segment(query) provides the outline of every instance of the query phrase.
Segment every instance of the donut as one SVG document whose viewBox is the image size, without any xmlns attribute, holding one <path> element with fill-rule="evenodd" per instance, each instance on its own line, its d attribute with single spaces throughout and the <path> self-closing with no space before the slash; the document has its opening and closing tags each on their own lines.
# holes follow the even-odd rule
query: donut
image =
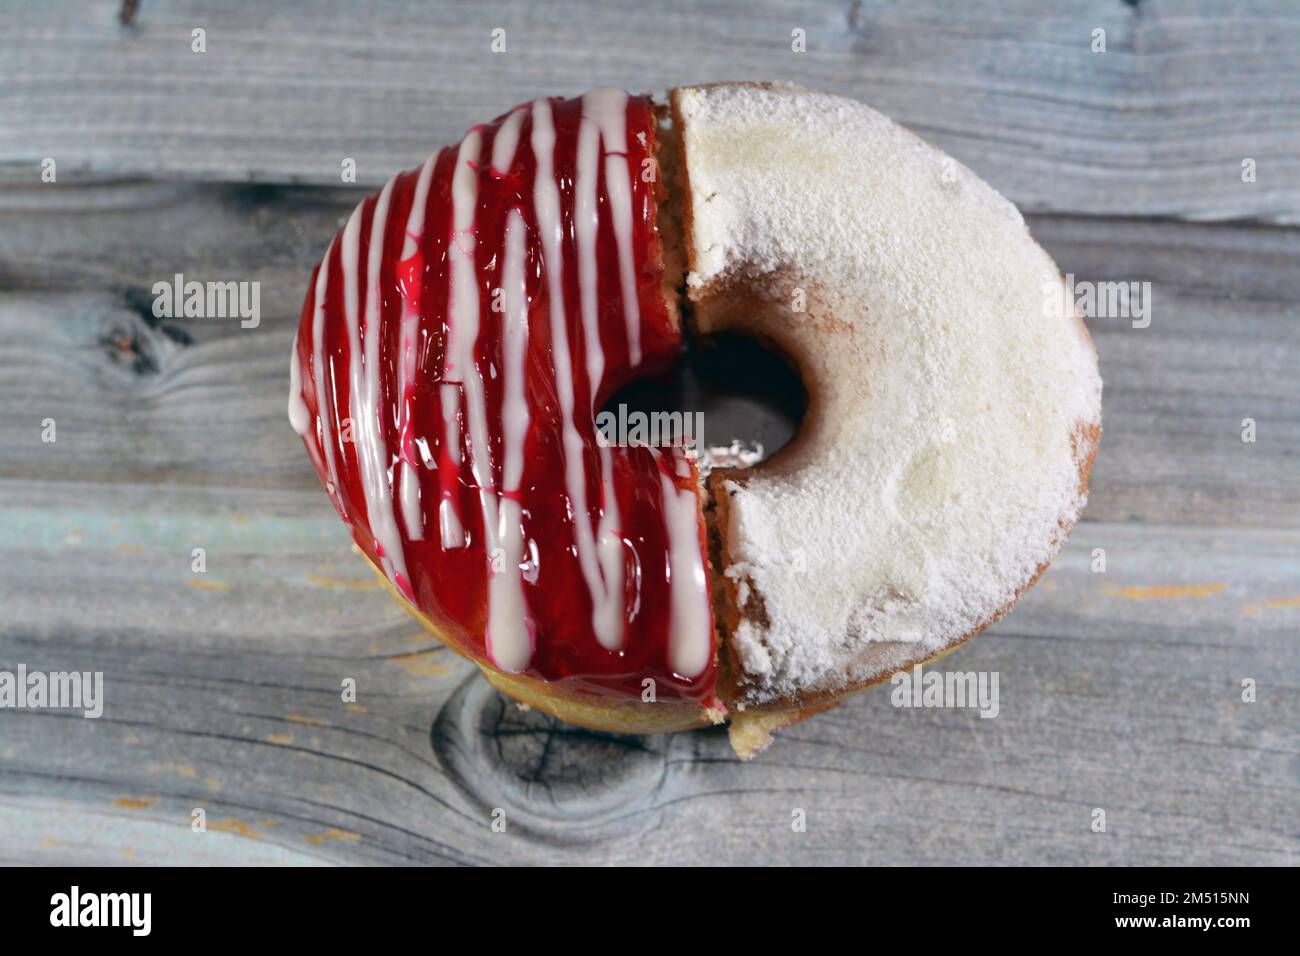
<svg viewBox="0 0 1300 956">
<path fill-rule="evenodd" d="M 784 728 L 900 671 L 948 652 L 1007 613 L 1057 553 L 1082 510 L 1100 433 L 1101 384 L 1094 347 L 1051 258 L 1032 240 L 1016 208 L 957 162 L 859 102 L 785 84 L 726 84 L 675 89 L 663 101 L 611 90 L 521 104 L 362 200 L 333 239 L 310 281 L 290 359 L 289 419 L 356 546 L 396 598 L 433 636 L 478 665 L 490 683 L 515 700 L 578 726 L 618 733 L 670 732 L 727 722 L 735 752 L 748 759 Z M 726 333 L 756 338 L 792 364 L 807 394 L 805 419 L 789 445 L 751 468 L 716 466 L 684 444 L 610 443 L 596 425 L 602 406 L 624 386 L 672 372 L 689 334 L 706 338 Z"/>
</svg>

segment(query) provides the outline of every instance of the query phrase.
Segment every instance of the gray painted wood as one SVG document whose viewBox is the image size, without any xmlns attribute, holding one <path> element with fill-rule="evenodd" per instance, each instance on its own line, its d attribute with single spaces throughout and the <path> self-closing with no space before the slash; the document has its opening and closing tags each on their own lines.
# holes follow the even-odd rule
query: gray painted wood
<svg viewBox="0 0 1300 956">
<path fill-rule="evenodd" d="M 1300 215 L 1300 70 L 1300 9 L 1288 1 L 1223 5 L 1209 0 L 1052 0 L 963 0 L 959 3 L 814 0 L 793 6 L 777 0 L 712 3 L 568 0 L 366 4 L 363 10 L 342 0 L 284 0 L 270 5 L 204 0 L 143 1 L 134 25 L 124 27 L 113 4 L 50 0 L 7 10 L 0 46 L 0 171 L 23 182 L 48 155 L 71 177 L 136 175 L 212 179 L 339 183 L 341 160 L 355 158 L 360 182 L 375 184 L 422 161 L 433 146 L 458 140 L 467 127 L 537 95 L 574 94 L 601 84 L 637 90 L 722 80 L 792 80 L 864 99 L 955 154 L 1023 207 L 1038 211 L 1295 221 Z M 205 29 L 207 53 L 192 53 L 191 31 Z M 1241 161 L 1256 160 L 1257 182 L 1241 182 Z M 505 30 L 505 53 L 491 52 L 492 30 Z M 791 52 L 795 29 L 805 31 L 806 53 Z M 1095 29 L 1106 30 L 1106 52 L 1092 52 Z"/>
<path fill-rule="evenodd" d="M 539 90 L 779 74 L 759 35 L 784 19 L 763 3 L 748 18 L 709 12 L 696 30 L 666 17 L 672 51 L 645 30 L 646 14 L 567 4 L 550 17 L 519 6 L 424 12 L 421 5 L 343 21 L 277 3 L 273 14 L 209 4 L 209 69 L 161 52 L 190 8 L 146 3 L 134 28 L 121 28 L 110 6 L 21 8 L 0 44 L 0 155 L 12 185 L 0 194 L 0 666 L 104 671 L 107 702 L 100 721 L 51 712 L 0 711 L 0 862 L 455 863 L 529 862 L 1050 863 L 1297 863 L 1300 580 L 1299 234 L 1262 223 L 1294 220 L 1297 176 L 1252 193 L 1221 183 L 1208 157 L 1230 157 L 1248 141 L 1274 163 L 1295 163 L 1297 122 L 1281 76 L 1297 59 L 1289 14 L 1257 7 L 1230 20 L 1154 2 L 1032 17 L 1014 4 L 940 15 L 931 7 L 811 6 L 808 21 L 843 41 L 789 75 L 869 96 L 1045 213 L 1029 224 L 1064 270 L 1084 279 L 1152 282 L 1152 325 L 1092 319 L 1106 384 L 1105 429 L 1087 514 L 1060 559 L 1013 613 L 940 667 L 1000 673 L 1001 713 L 895 709 L 883 687 L 787 733 L 756 763 L 736 763 L 721 732 L 625 739 L 573 730 L 504 703 L 468 666 L 432 642 L 381 592 L 355 554 L 284 418 L 287 351 L 311 265 L 360 192 L 282 182 L 328 180 L 331 136 L 355 135 L 367 182 L 415 161 L 436 138 Z M 260 281 L 262 323 L 153 319 L 151 285 L 180 271 L 190 278 Z M 459 31 L 484 31 L 497 15 L 525 18 L 496 74 L 467 69 Z M 1104 74 L 1051 50 L 1096 16 L 1114 27 Z M 52 187 L 22 179 L 47 143 L 75 158 Z M 325 110 L 325 83 L 363 76 L 361 105 Z M 752 422 L 751 407 L 720 405 L 709 436 Z M 358 707 L 340 701 L 343 678 L 359 682 Z M 1107 810 L 1108 833 L 1090 831 L 1095 807 Z M 207 551 L 207 573 L 191 572 L 193 547 Z M 1258 680 L 1258 701 L 1241 701 L 1242 679 Z M 194 808 L 206 809 L 208 832 L 190 832 Z M 1244 417 L 1257 420 L 1258 441 L 1240 441 Z M 57 442 L 40 442 L 45 417 L 57 420 Z M 807 812 L 807 833 L 791 832 L 794 810 Z M 490 829 L 493 809 L 505 810 L 506 833 Z M 1260 222 L 1191 223 L 1221 216 Z"/>
</svg>

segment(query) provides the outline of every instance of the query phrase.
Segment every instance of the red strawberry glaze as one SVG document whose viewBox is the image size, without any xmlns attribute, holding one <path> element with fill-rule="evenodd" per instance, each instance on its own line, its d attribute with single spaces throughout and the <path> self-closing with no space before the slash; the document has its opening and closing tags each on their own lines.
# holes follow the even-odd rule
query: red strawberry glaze
<svg viewBox="0 0 1300 956">
<path fill-rule="evenodd" d="M 645 678 L 655 679 L 657 697 L 712 704 L 716 675 L 694 463 L 678 448 L 598 447 L 593 412 L 630 380 L 664 373 L 677 361 L 682 341 L 663 300 L 654 183 L 641 173 L 653 168 L 655 117 L 649 98 L 603 93 L 577 99 L 537 101 L 472 130 L 461 147 L 442 150 L 424 168 L 398 175 L 379 195 L 364 199 L 313 275 L 294 348 L 291 413 L 319 475 L 359 547 L 425 615 L 478 656 L 499 666 L 599 696 L 641 697 Z M 584 211 L 594 228 L 594 253 L 581 236 Z M 518 575 L 510 575 L 511 542 L 518 544 Z M 572 390 L 566 409 L 565 365 Z"/>
</svg>

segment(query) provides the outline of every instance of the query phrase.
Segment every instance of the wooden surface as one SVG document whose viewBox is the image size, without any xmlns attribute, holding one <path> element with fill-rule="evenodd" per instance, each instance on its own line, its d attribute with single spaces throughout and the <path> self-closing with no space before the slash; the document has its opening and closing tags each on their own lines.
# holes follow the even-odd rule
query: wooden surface
<svg viewBox="0 0 1300 956">
<path fill-rule="evenodd" d="M 1300 231 L 1300 12 L 1291 4 L 1068 3 L 907 3 L 714 4 L 687 16 L 685 4 L 366 4 L 161 4 L 145 0 L 129 26 L 114 3 L 23 3 L 6 10 L 0 52 L 0 669 L 103 670 L 107 709 L 99 721 L 56 712 L 0 711 L 0 863 L 1229 863 L 1294 865 L 1300 857 L 1300 662 Z M 1090 320 L 1106 383 L 1103 440 L 1086 517 L 1049 573 L 1010 616 L 940 666 L 1000 672 L 1001 714 L 990 721 L 964 710 L 896 710 L 878 689 L 786 734 L 755 764 L 738 764 L 720 732 L 626 739 L 576 731 L 506 704 L 467 666 L 433 643 L 380 591 L 354 553 L 285 418 L 288 349 L 310 268 L 361 191 L 337 184 L 343 156 L 371 186 L 520 99 L 614 82 L 635 89 L 732 78 L 791 78 L 865 98 L 947 149 L 1031 212 L 1030 226 L 1064 270 L 1081 279 L 1151 281 L 1152 326 Z M 173 275 L 261 282 L 262 323 L 153 319 L 151 285 Z M 710 418 L 712 441 L 723 423 L 749 415 L 735 402 Z M 507 29 L 507 53 L 487 52 L 492 28 Z M 192 27 L 207 29 L 208 54 L 190 53 Z M 58 184 L 40 183 L 40 160 L 57 159 Z M 358 705 L 339 701 L 342 678 L 357 679 Z M 193 547 L 206 548 L 207 574 L 190 573 Z M 1107 53 L 1089 51 L 1092 28 L 1107 29 Z M 808 53 L 789 52 L 793 28 L 807 30 Z M 193 808 L 206 809 L 208 832 L 190 832 Z M 1256 159 L 1258 182 L 1241 182 L 1242 158 Z M 1258 681 L 1258 701 L 1242 703 L 1241 679 Z M 40 441 L 43 418 L 57 420 L 57 443 Z M 1240 441 L 1245 417 L 1257 420 L 1258 441 Z M 1089 828 L 1096 807 L 1107 810 L 1107 833 Z M 1091 571 L 1093 549 L 1107 551 L 1106 573 Z M 807 832 L 792 832 L 794 810 L 806 811 Z M 491 829 L 493 809 L 505 810 L 506 832 Z"/>
</svg>

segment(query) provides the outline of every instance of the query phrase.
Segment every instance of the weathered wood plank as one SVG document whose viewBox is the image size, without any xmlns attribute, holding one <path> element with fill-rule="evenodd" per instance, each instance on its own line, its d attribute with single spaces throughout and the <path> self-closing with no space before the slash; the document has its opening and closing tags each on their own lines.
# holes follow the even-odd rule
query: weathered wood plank
<svg viewBox="0 0 1300 956">
<path fill-rule="evenodd" d="M 636 90 L 710 81 L 788 79 L 865 99 L 953 153 L 1028 210 L 1074 213 L 1297 222 L 1300 217 L 1300 63 L 1300 10 L 1288 3 L 1221 4 L 1183 0 L 1052 2 L 888 3 L 820 0 L 793 9 L 777 0 L 712 3 L 559 2 L 374 3 L 362 12 L 343 2 L 141 4 L 133 26 L 123 26 L 112 3 L 88 5 L 63 1 L 11 8 L 0 41 L 0 173 L 11 182 L 36 181 L 43 157 L 55 158 L 63 182 L 121 176 L 338 183 L 343 158 L 356 159 L 359 181 L 374 184 L 421 161 L 435 146 L 458 140 L 466 128 L 529 98 L 614 84 Z M 207 53 L 191 52 L 191 30 L 206 29 Z M 1254 158 L 1258 181 L 1243 183 L 1241 163 Z M 806 53 L 792 52 L 792 30 L 806 31 Z M 494 29 L 505 30 L 506 52 L 490 51 Z M 1106 30 L 1106 53 L 1092 50 L 1095 29 Z"/>
<path fill-rule="evenodd" d="M 114 5 L 39 4 L 7 11 L 0 46 L 0 219 L 0 668 L 103 670 L 107 700 L 103 719 L 0 709 L 0 863 L 393 863 L 1297 863 L 1300 580 L 1300 378 L 1300 231 L 1250 224 L 1191 225 L 1186 219 L 1300 220 L 1300 13 L 1290 4 L 1133 3 L 813 3 L 792 14 L 774 0 L 734 5 L 548 3 L 374 4 L 360 16 L 330 3 L 144 3 L 133 27 L 121 26 Z M 466 664 L 432 642 L 380 591 L 356 557 L 284 419 L 287 350 L 311 265 L 363 189 L 337 186 L 340 158 L 355 157 L 361 182 L 373 185 L 517 100 L 611 83 L 636 89 L 720 79 L 789 78 L 864 98 L 955 154 L 1028 209 L 1036 236 L 1078 280 L 1151 282 L 1151 326 L 1091 319 L 1106 381 L 1105 430 L 1088 512 L 1061 558 L 1008 618 L 940 666 L 1000 672 L 1000 714 L 894 708 L 884 687 L 783 735 L 759 763 L 737 764 L 720 733 L 619 739 L 565 728 L 505 704 Z M 172 276 L 260 282 L 262 323 L 153 319 L 151 286 Z M 754 412 L 742 402 L 718 408 L 707 433 L 717 439 Z M 58 158 L 59 183 L 36 183 L 44 156 Z M 207 29 L 208 54 L 190 53 L 192 27 Z M 342 678 L 358 680 L 358 706 L 339 699 Z M 788 51 L 793 28 L 807 30 L 808 54 Z M 494 27 L 507 30 L 507 53 L 487 52 Z M 1108 833 L 1090 832 L 1092 808 L 1107 809 Z M 1108 53 L 1089 51 L 1093 28 L 1107 29 Z M 39 441 L 44 417 L 57 419 L 58 442 Z M 206 808 L 209 832 L 190 831 L 193 808 Z M 1258 161 L 1258 183 L 1240 181 L 1245 156 Z M 1258 702 L 1241 701 L 1242 679 L 1259 681 Z M 791 832 L 792 810 L 807 811 L 807 833 Z M 1258 441 L 1240 441 L 1245 417 L 1257 420 Z M 205 548 L 207 572 L 190 570 L 194 547 Z M 489 828 L 494 808 L 506 811 L 506 833 Z"/>
<path fill-rule="evenodd" d="M 718 732 L 625 740 L 568 729 L 505 705 L 470 668 L 424 636 L 369 579 L 321 495 L 249 490 L 75 486 L 6 481 L 0 509 L 1 668 L 103 670 L 106 702 L 103 718 L 0 711 L 0 861 L 17 862 L 655 862 L 1295 863 L 1300 847 L 1295 821 L 1299 670 L 1292 642 L 1300 615 L 1296 531 L 1082 525 L 1048 576 L 1002 624 L 949 659 L 946 667 L 1000 672 L 1000 714 L 986 721 L 971 711 L 894 709 L 883 687 L 782 736 L 761 761 L 740 766 Z M 213 827 L 206 835 L 188 829 L 192 809 L 203 806 Z M 190 573 L 190 547 L 207 547 L 208 573 Z M 358 680 L 358 708 L 339 700 L 344 675 Z M 1240 680 L 1258 679 L 1259 702 L 1241 703 Z M 1089 831 L 1092 808 L 1107 809 L 1108 834 Z M 1091 552 L 1107 549 L 1107 573 L 1091 571 Z M 807 812 L 808 832 L 790 831 L 795 808 Z M 489 827 L 494 808 L 506 810 L 507 833 Z"/>
<path fill-rule="evenodd" d="M 60 481 L 156 482 L 311 490 L 316 481 L 284 415 L 289 345 L 312 264 L 358 195 L 356 190 L 227 186 L 115 185 L 53 192 L 38 186 L 8 192 L 0 206 L 0 373 L 0 406 L 14 411 L 0 417 L 0 477 Z M 1064 270 L 1083 280 L 1152 282 L 1150 327 L 1103 317 L 1090 321 L 1106 382 L 1103 440 L 1087 516 L 1090 520 L 1261 526 L 1300 526 L 1295 478 L 1300 446 L 1300 321 L 1300 232 L 1289 229 L 1034 217 L 1030 225 Z M 262 313 L 259 327 L 244 329 L 237 320 L 157 320 L 151 315 L 152 286 L 180 271 L 189 279 L 259 281 Z M 766 441 L 767 420 L 754 424 L 754 404 L 740 399 L 710 411 L 706 433 L 721 442 L 733 436 Z M 42 420 L 56 419 L 58 442 L 40 442 Z M 1257 420 L 1257 442 L 1242 443 L 1242 418 Z"/>
<path fill-rule="evenodd" d="M 1176 226 L 1166 223 L 1114 223 L 1082 219 L 1033 219 L 1030 227 L 1063 269 L 1083 282 L 1150 282 L 1150 326 L 1138 329 L 1129 319 L 1092 318 L 1088 324 L 1099 352 L 1104 383 L 1103 434 L 1086 515 L 1089 521 L 1300 526 L 1300 298 L 1300 232 L 1292 229 L 1248 229 L 1231 226 Z M 1244 419 L 1255 421 L 1255 442 L 1243 442 Z"/>
</svg>

